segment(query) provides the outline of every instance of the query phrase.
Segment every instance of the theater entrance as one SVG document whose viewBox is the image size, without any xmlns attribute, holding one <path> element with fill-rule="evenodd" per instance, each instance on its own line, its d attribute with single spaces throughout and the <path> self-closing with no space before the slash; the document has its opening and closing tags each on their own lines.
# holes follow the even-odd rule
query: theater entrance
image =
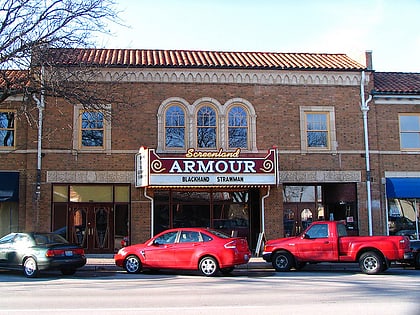
<svg viewBox="0 0 420 315">
<path fill-rule="evenodd" d="M 232 236 L 246 237 L 251 248 L 255 248 L 261 225 L 261 218 L 259 206 L 259 189 L 250 189 L 248 190 L 223 191 L 159 190 L 154 191 L 154 207 L 153 230 L 154 235 L 168 228 L 185 227 L 208 227 L 220 230 Z"/>
</svg>

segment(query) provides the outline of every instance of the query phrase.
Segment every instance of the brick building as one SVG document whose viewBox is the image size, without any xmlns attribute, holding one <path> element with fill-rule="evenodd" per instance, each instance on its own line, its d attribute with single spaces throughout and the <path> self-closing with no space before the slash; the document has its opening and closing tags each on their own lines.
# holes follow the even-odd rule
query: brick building
<svg viewBox="0 0 420 315">
<path fill-rule="evenodd" d="M 125 102 L 104 104 L 113 114 L 109 118 L 103 111 L 87 109 L 59 98 L 47 98 L 43 118 L 42 150 L 38 150 L 37 131 L 19 116 L 22 99 L 9 99 L 0 104 L 2 145 L 0 149 L 1 167 L 1 235 L 15 229 L 37 229 L 62 232 L 69 239 L 83 244 L 88 252 L 113 252 L 125 236 L 133 242 L 140 242 L 168 227 L 189 226 L 209 226 L 247 237 L 254 250 L 262 233 L 268 238 L 297 234 L 313 220 L 346 220 L 350 233 L 363 235 L 387 233 L 385 182 L 388 177 L 398 177 L 394 172 L 420 171 L 415 149 L 408 154 L 399 147 L 398 113 L 401 98 L 410 103 L 403 111 L 419 115 L 418 92 L 395 96 L 396 104 L 376 106 L 388 91 L 373 85 L 373 72 L 343 54 L 301 54 L 93 49 L 74 49 L 56 55 L 56 67 L 75 67 L 82 63 L 95 69 L 95 78 L 84 87 L 99 92 L 112 89 L 118 90 Z M 366 166 L 365 128 L 361 109 L 362 97 L 366 102 L 371 91 L 375 91 L 368 114 L 370 157 L 370 171 Z M 40 186 L 37 191 L 37 159 L 41 159 Z M 394 126 L 389 128 L 379 124 L 383 119 Z M 6 140 L 6 134 L 13 133 L 13 141 Z"/>
</svg>

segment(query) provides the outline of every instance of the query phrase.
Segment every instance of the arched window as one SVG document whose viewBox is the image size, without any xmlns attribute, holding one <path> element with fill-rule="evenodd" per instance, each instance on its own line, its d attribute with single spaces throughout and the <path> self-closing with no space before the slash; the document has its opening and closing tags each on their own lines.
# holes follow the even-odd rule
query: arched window
<svg viewBox="0 0 420 315">
<path fill-rule="evenodd" d="M 185 148 L 185 115 L 184 111 L 181 107 L 176 105 L 171 105 L 173 106 L 168 107 L 165 113 L 165 148 Z"/>
<path fill-rule="evenodd" d="M 217 148 L 217 119 L 215 110 L 209 106 L 203 106 L 198 110 L 197 115 L 197 148 Z"/>
<path fill-rule="evenodd" d="M 237 148 L 248 148 L 248 118 L 247 113 L 243 107 L 239 106 L 235 106 L 230 109 L 228 113 L 228 147 L 232 149 Z"/>
</svg>

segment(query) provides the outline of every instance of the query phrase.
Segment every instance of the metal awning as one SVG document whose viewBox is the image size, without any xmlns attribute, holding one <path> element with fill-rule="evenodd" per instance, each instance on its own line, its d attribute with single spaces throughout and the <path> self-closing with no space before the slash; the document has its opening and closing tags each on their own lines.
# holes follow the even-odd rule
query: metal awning
<svg viewBox="0 0 420 315">
<path fill-rule="evenodd" d="M 0 172 L 0 202 L 13 201 L 18 201 L 19 199 L 19 172 Z"/>
<path fill-rule="evenodd" d="M 386 190 L 387 198 L 420 198 L 420 178 L 386 178 Z"/>
</svg>

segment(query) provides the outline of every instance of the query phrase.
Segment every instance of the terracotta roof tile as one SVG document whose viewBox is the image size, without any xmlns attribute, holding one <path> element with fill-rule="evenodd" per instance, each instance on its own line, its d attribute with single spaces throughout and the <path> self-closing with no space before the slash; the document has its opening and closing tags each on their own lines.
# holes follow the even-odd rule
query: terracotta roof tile
<svg viewBox="0 0 420 315">
<path fill-rule="evenodd" d="M 388 94 L 390 93 L 413 94 L 420 94 L 420 73 L 413 73 L 391 72 L 374 72 L 374 89 L 376 93 L 384 93 Z"/>
<path fill-rule="evenodd" d="M 1 70 L 0 73 L 0 90 L 5 89 L 11 89 L 9 90 L 17 89 L 21 89 L 25 87 L 29 86 L 29 71 L 23 70 Z"/>
<path fill-rule="evenodd" d="M 313 70 L 364 70 L 365 66 L 353 60 L 344 54 L 297 53 L 246 52 L 195 51 L 185 50 L 143 50 L 121 49 L 51 49 L 53 62 L 57 65 L 68 66 L 82 64 L 97 66 L 118 67 L 122 66 L 127 67 L 161 67 L 184 68 L 217 68 L 258 69 L 290 69 Z"/>
</svg>

